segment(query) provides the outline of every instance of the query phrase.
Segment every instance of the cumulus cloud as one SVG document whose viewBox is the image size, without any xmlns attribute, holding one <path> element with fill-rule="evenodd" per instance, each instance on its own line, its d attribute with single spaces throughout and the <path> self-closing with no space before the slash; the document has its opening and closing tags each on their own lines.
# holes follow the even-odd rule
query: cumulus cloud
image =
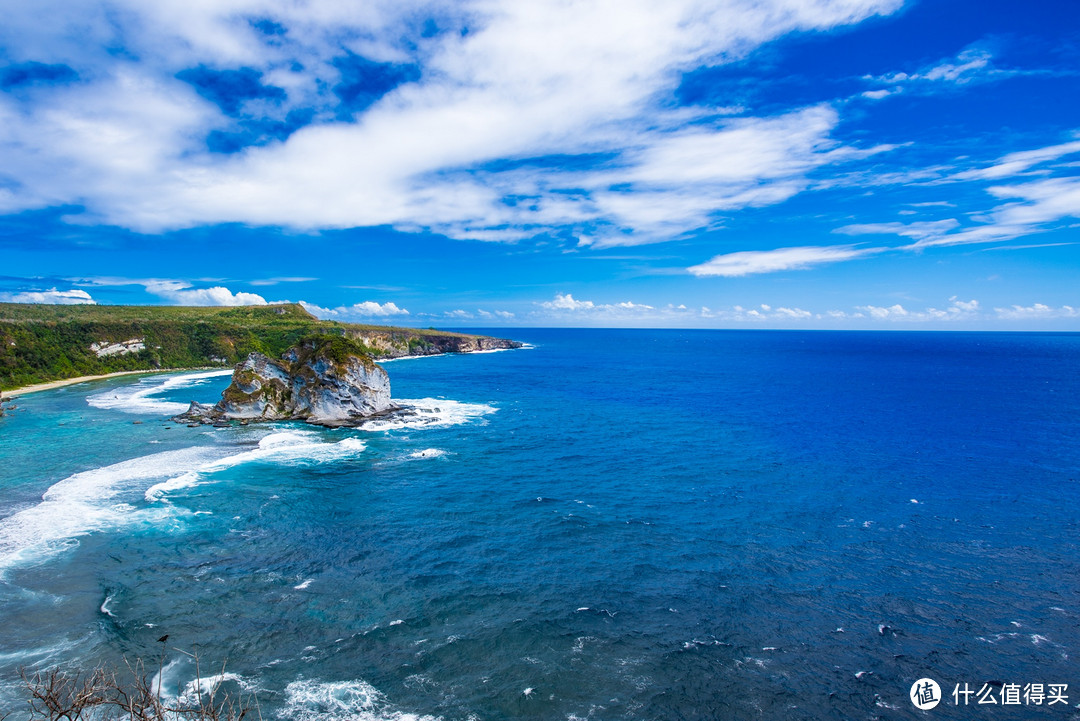
<svg viewBox="0 0 1080 721">
<path fill-rule="evenodd" d="M 82 304 L 97 304 L 87 291 L 77 289 L 61 291 L 54 287 L 43 291 L 32 291 L 8 292 L 0 293 L 0 302 L 43 304 L 73 305 Z"/>
<path fill-rule="evenodd" d="M 300 305 L 317 317 L 324 319 L 349 319 L 382 318 L 394 316 L 405 316 L 410 314 L 408 310 L 401 308 L 392 302 L 379 303 L 374 301 L 366 301 L 347 306 L 339 306 L 335 308 L 327 308 L 301 300 Z"/>
<path fill-rule="evenodd" d="M 721 323 L 788 326 L 794 322 L 798 325 L 803 326 L 803 322 L 813 319 L 819 319 L 821 316 L 810 311 L 796 307 L 774 307 L 769 304 L 761 304 L 754 307 L 745 307 L 741 305 L 736 305 L 728 309 L 712 310 L 704 306 L 700 312 L 701 317 L 711 319 L 714 323 Z"/>
<path fill-rule="evenodd" d="M 78 82 L 55 83 L 20 98 L 0 98 L 0 162 L 15 181 L 0 194 L 0 213 L 60 205 L 82 205 L 90 218 L 150 232 L 210 223 L 237 222 L 308 229 L 385 225 L 484 240 L 512 240 L 539 234 L 581 236 L 601 246 L 657 242 L 710 223 L 719 211 L 779 203 L 806 188 L 812 170 L 884 150 L 847 147 L 830 136 L 840 119 L 833 107 L 817 106 L 775 117 L 726 118 L 727 108 L 667 111 L 661 102 L 688 69 L 744 57 L 755 48 L 791 31 L 824 30 L 896 11 L 902 0 L 780 0 L 704 5 L 695 1 L 461 2 L 274 3 L 269 0 L 225 0 L 213 3 L 115 1 L 107 6 L 42 0 L 8 7 L 0 37 L 10 58 L 29 58 L 51 47 L 50 62 L 69 65 Z M 347 67 L 355 58 L 398 73 L 379 93 L 358 98 Z M 227 71 L 241 73 L 245 90 L 227 101 L 197 84 Z M 529 161 L 554 154 L 577 157 L 575 169 L 550 170 Z M 212 139 L 242 137 L 240 152 L 211 152 Z M 251 127 L 273 128 L 254 142 Z"/>
<path fill-rule="evenodd" d="M 950 300 L 950 305 L 943 309 L 930 307 L 919 311 L 905 309 L 900 303 L 889 306 L 862 305 L 855 308 L 860 313 L 853 317 L 862 316 L 877 320 L 916 322 L 973 320 L 980 312 L 980 306 L 978 300 L 963 301 L 954 296 Z"/>
<path fill-rule="evenodd" d="M 845 246 L 814 246 L 783 248 L 766 251 L 741 251 L 719 255 L 706 262 L 686 269 L 695 276 L 713 276 L 734 277 L 790 270 L 802 270 L 813 266 L 858 258 L 881 250 Z"/>
<path fill-rule="evenodd" d="M 542 302 L 541 306 L 550 310 L 566 310 L 573 311 L 594 309 L 596 306 L 592 301 L 579 301 L 574 299 L 571 294 L 556 294 L 555 300 Z"/>
<path fill-rule="evenodd" d="M 657 308 L 651 305 L 629 301 L 610 303 L 596 303 L 592 301 L 575 299 L 571 294 L 558 293 L 553 300 L 541 302 L 537 304 L 541 310 L 533 315 L 542 317 L 573 318 L 588 322 L 612 322 L 617 324 L 632 323 L 645 323 L 662 319 L 668 319 L 687 310 L 685 306 L 669 305 L 663 308 Z"/>
<path fill-rule="evenodd" d="M 172 304 L 194 306 L 228 306 L 267 305 L 266 299 L 257 294 L 242 292 L 235 293 L 223 286 L 215 286 L 207 288 L 195 288 L 190 283 L 174 280 L 150 280 L 141 283 L 149 293 L 160 297 Z"/>
<path fill-rule="evenodd" d="M 1038 302 L 1030 306 L 1015 305 L 1005 308 L 994 308 L 997 318 L 1009 320 L 1024 320 L 1070 318 L 1080 318 L 1080 308 L 1066 305 L 1055 308 Z"/>
</svg>

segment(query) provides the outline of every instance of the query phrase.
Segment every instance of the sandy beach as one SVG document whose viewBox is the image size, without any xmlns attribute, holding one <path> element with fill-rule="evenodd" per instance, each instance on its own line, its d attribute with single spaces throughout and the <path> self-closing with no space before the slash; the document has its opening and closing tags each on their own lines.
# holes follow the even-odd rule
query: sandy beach
<svg viewBox="0 0 1080 721">
<path fill-rule="evenodd" d="M 84 376 L 54 381 L 8 390 L 3 390 L 0 394 L 6 399 L 13 396 L 39 392 L 90 381 L 105 379 L 120 376 L 186 371 L 209 370 L 213 367 L 199 367 L 197 368 L 176 368 L 149 370 L 122 371 L 105 374 Z"/>
</svg>

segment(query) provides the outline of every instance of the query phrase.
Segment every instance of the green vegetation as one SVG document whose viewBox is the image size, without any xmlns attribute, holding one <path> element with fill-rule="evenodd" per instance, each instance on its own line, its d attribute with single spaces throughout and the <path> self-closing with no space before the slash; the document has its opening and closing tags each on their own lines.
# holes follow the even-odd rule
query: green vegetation
<svg viewBox="0 0 1080 721">
<path fill-rule="evenodd" d="M 322 334 L 304 337 L 299 344 L 301 351 L 296 361 L 293 365 L 297 366 L 316 356 L 326 358 L 339 368 L 346 366 L 351 357 L 358 357 L 364 360 L 367 367 L 373 367 L 372 357 L 378 354 L 378 351 L 344 336 L 338 336 Z"/>
<path fill-rule="evenodd" d="M 318 336 L 339 337 L 328 346 L 334 356 L 358 350 L 376 358 L 478 349 L 480 342 L 486 347 L 512 347 L 507 342 L 452 332 L 354 324 L 318 320 L 298 304 L 236 307 L 112 306 L 98 305 L 61 306 L 0 303 L 0 390 L 75 377 L 115 372 L 172 368 L 227 367 L 258 351 L 275 359 L 300 341 Z M 104 346 L 134 341 L 133 352 L 98 355 Z"/>
</svg>

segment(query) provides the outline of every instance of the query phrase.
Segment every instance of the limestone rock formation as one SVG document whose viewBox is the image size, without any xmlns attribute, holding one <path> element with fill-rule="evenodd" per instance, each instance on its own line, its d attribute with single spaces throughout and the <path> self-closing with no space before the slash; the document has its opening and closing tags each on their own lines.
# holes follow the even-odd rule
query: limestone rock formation
<svg viewBox="0 0 1080 721">
<path fill-rule="evenodd" d="M 350 426 L 393 411 L 388 375 L 355 342 L 340 336 L 315 336 L 302 341 L 285 352 L 280 359 L 272 359 L 260 353 L 253 353 L 235 368 L 230 386 L 223 392 L 221 401 L 212 406 L 193 402 L 187 412 L 175 418 L 181 422 L 219 423 L 233 420 L 260 421 L 302 420 L 310 423 L 329 426 Z"/>
</svg>

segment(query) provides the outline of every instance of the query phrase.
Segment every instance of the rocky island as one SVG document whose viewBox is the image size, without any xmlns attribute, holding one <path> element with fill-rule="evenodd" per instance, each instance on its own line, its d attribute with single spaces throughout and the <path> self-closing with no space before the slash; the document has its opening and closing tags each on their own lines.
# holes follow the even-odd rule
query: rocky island
<svg viewBox="0 0 1080 721">
<path fill-rule="evenodd" d="M 214 406 L 192 402 L 188 410 L 175 420 L 193 423 L 218 423 L 232 421 L 274 421 L 299 420 L 326 426 L 351 426 L 399 410 L 391 404 L 389 377 L 358 344 L 345 337 L 324 335 L 305 339 L 285 352 L 279 360 L 254 352 L 234 369 L 232 383 L 223 391 L 221 400 Z"/>
</svg>

